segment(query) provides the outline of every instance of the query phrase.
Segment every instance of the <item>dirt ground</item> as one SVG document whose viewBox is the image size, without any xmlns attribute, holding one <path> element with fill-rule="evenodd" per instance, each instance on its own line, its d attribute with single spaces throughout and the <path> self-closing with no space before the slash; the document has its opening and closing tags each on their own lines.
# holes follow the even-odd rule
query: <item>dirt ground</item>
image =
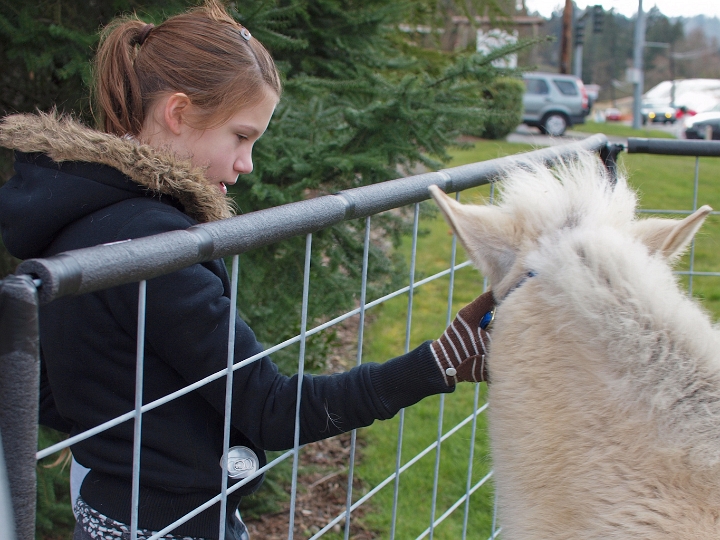
<svg viewBox="0 0 720 540">
<path fill-rule="evenodd" d="M 350 450 L 350 434 L 345 434 L 340 436 L 310 445 L 301 451 L 301 459 L 302 469 L 310 472 L 298 475 L 298 490 L 295 515 L 294 538 L 301 539 L 310 538 L 346 509 L 347 472 Z M 289 503 L 285 503 L 281 511 L 274 514 L 264 515 L 258 520 L 245 520 L 252 540 L 284 540 L 288 539 L 289 515 Z M 363 516 L 365 509 L 362 505 L 358 510 L 353 511 L 351 523 L 351 538 L 358 540 L 369 540 L 377 537 L 372 532 L 363 528 L 357 524 L 357 518 Z M 344 520 L 334 526 L 333 533 L 344 533 Z M 355 479 L 353 487 L 354 493 L 358 493 L 363 487 Z"/>
</svg>

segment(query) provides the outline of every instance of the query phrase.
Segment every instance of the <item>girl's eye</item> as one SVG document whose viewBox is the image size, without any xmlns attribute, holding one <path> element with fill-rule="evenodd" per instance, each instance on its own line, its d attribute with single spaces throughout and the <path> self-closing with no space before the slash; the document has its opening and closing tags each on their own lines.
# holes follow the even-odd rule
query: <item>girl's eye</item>
<svg viewBox="0 0 720 540">
<path fill-rule="evenodd" d="M 247 140 L 247 137 L 241 134 L 237 134 L 238 139 L 241 141 Z"/>
</svg>

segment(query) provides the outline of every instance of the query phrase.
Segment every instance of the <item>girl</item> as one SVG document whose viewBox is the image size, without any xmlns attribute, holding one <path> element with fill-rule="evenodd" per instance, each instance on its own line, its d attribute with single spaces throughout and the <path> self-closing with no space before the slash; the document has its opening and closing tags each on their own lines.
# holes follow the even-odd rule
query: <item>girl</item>
<svg viewBox="0 0 720 540">
<path fill-rule="evenodd" d="M 0 144 L 16 150 L 15 176 L 0 190 L 0 227 L 6 247 L 18 258 L 46 257 L 70 250 L 177 230 L 232 215 L 226 187 L 253 170 L 252 147 L 267 127 L 281 93 L 280 78 L 270 55 L 248 30 L 234 21 L 216 0 L 208 0 L 204 6 L 173 17 L 156 27 L 133 18 L 116 21 L 104 31 L 95 65 L 95 90 L 104 132 L 93 131 L 68 118 L 55 115 L 18 115 L 5 118 L 0 129 Z M 137 323 L 137 284 L 55 301 L 41 308 L 40 329 L 42 356 L 41 423 L 73 435 L 133 409 Z M 426 396 L 453 391 L 457 380 L 483 381 L 483 333 L 478 329 L 479 319 L 493 307 L 489 293 L 467 306 L 442 338 L 383 364 L 366 364 L 342 374 L 304 377 L 300 440 L 304 444 L 388 418 Z M 230 485 L 243 477 L 221 464 L 223 449 L 224 380 L 219 380 L 143 415 L 139 517 L 140 539 L 153 534 L 218 494 L 223 474 L 228 474 Z M 147 284 L 144 403 L 154 400 L 225 368 L 230 312 L 230 286 L 224 262 L 218 259 L 151 280 Z M 74 508 L 78 519 L 74 539 L 117 538 L 130 530 L 133 425 L 128 422 L 72 446 L 74 477 L 82 481 Z M 267 356 L 234 373 L 231 445 L 256 470 L 266 464 L 264 451 L 292 448 L 298 378 L 282 376 Z M 173 538 L 219 538 L 219 508 L 218 504 L 176 528 Z M 236 508 L 241 496 L 257 490 L 263 478 L 259 477 L 229 496 L 225 538 L 247 538 Z M 235 356 L 237 362 L 263 350 L 249 327 L 239 318 L 236 325 Z"/>
</svg>

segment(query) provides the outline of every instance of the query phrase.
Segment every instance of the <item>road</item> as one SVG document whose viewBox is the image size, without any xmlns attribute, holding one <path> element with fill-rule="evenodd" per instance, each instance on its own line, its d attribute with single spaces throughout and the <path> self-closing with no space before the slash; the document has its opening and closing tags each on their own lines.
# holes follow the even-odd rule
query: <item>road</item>
<svg viewBox="0 0 720 540">
<path fill-rule="evenodd" d="M 562 137 L 551 137 L 540 133 L 539 129 L 526 126 L 522 124 L 505 139 L 509 142 L 530 144 L 537 147 L 561 145 L 588 137 L 593 134 L 568 130 Z M 673 125 L 669 124 L 653 124 L 651 129 L 656 130 L 669 132 L 678 137 L 681 127 L 680 121 Z M 618 144 L 626 144 L 628 138 L 615 136 L 608 136 L 609 142 Z"/>
</svg>

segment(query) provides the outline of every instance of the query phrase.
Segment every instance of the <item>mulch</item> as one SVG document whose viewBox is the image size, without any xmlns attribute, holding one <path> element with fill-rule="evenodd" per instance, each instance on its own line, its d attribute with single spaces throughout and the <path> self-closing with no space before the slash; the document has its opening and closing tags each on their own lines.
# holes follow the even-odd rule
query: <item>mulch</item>
<svg viewBox="0 0 720 540">
<path fill-rule="evenodd" d="M 294 529 L 294 538 L 305 539 L 312 537 L 346 509 L 346 498 L 348 478 L 347 471 L 350 452 L 350 433 L 309 445 L 301 450 L 301 469 L 303 473 L 298 473 L 298 485 Z M 289 502 L 282 505 L 282 510 L 274 514 L 264 515 L 259 520 L 245 520 L 252 540 L 284 540 L 288 539 L 289 521 Z M 363 516 L 367 509 L 364 505 L 352 512 L 350 537 L 355 540 L 370 540 L 378 536 L 364 527 L 356 521 Z M 354 479 L 353 486 L 356 501 L 363 487 L 358 480 Z M 343 533 L 345 524 L 343 519 L 331 529 L 336 533 Z M 361 450 L 362 442 L 358 440 L 356 452 L 356 461 Z"/>
</svg>

